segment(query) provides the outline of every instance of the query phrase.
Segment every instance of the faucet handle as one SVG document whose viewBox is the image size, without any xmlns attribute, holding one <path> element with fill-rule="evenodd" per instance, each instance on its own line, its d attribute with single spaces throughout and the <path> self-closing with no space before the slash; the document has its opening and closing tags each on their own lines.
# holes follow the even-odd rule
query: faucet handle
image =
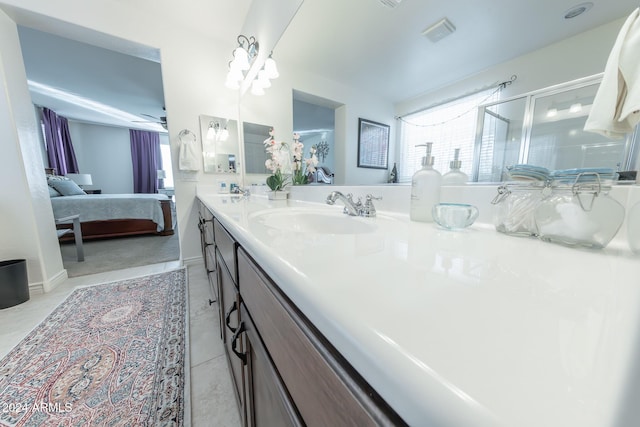
<svg viewBox="0 0 640 427">
<path fill-rule="evenodd" d="M 376 215 L 376 209 L 373 203 L 373 200 L 382 200 L 382 196 L 377 196 L 377 197 L 370 194 L 367 194 L 365 203 L 362 207 L 361 211 L 361 215 L 367 217 L 375 217 Z"/>
</svg>

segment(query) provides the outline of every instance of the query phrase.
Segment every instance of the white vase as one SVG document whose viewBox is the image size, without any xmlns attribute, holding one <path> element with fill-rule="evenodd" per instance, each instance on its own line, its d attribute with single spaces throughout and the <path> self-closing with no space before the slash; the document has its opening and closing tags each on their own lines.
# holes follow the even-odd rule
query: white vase
<svg viewBox="0 0 640 427">
<path fill-rule="evenodd" d="M 281 191 L 270 191 L 267 193 L 269 201 L 270 200 L 285 200 L 287 199 L 289 195 L 289 191 L 283 190 L 279 190 Z"/>
</svg>

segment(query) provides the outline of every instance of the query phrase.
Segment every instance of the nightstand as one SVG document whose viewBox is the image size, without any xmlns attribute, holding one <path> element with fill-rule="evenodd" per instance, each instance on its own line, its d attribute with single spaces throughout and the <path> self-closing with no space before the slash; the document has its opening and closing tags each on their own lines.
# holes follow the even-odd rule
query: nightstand
<svg viewBox="0 0 640 427">
<path fill-rule="evenodd" d="M 100 189 L 86 189 L 84 190 L 86 194 L 102 194 L 102 190 Z"/>
</svg>

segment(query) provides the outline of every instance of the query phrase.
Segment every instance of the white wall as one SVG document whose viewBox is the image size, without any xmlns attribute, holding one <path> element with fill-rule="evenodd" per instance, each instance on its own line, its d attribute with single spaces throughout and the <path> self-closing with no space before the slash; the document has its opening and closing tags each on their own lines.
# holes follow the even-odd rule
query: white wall
<svg viewBox="0 0 640 427">
<path fill-rule="evenodd" d="M 116 194 L 133 193 L 133 173 L 131 155 L 129 129 L 111 126 L 104 126 L 73 121 L 69 121 L 69 128 L 77 160 L 80 173 L 88 173 L 92 175 L 93 186 L 87 187 L 101 189 L 103 193 Z"/>
<path fill-rule="evenodd" d="M 16 25 L 4 12 L 0 11 L 0 179 L 3 184 L 0 188 L 0 259 L 26 259 L 29 284 L 32 290 L 48 290 L 67 277 L 61 261 L 52 210 L 45 178 L 36 118 L 29 96 Z M 58 256 L 49 256 L 52 252 Z M 32 167 L 26 168 L 25 163 Z"/>
</svg>

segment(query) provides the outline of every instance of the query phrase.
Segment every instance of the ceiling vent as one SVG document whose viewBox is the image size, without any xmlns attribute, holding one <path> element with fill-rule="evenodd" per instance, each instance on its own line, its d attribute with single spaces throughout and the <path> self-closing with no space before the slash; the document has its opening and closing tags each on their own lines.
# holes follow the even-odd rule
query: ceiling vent
<svg viewBox="0 0 640 427">
<path fill-rule="evenodd" d="M 422 35 L 427 37 L 430 40 L 435 43 L 449 35 L 453 33 L 456 29 L 454 25 L 446 18 L 444 18 L 427 28 L 422 32 Z"/>
<path fill-rule="evenodd" d="M 386 6 L 390 8 L 395 8 L 399 5 L 402 0 L 379 0 L 379 2 Z"/>
</svg>

